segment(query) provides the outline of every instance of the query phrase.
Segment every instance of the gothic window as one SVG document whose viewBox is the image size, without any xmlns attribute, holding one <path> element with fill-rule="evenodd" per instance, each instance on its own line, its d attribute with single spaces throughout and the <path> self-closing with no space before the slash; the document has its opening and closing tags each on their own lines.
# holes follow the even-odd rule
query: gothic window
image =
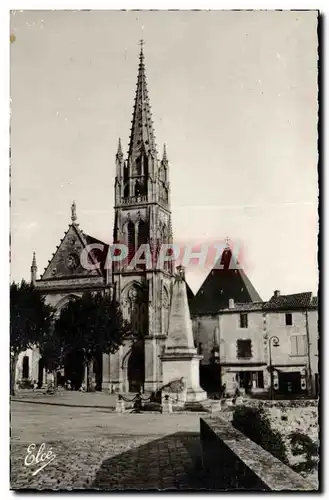
<svg viewBox="0 0 329 500">
<path fill-rule="evenodd" d="M 128 261 L 129 263 L 134 256 L 135 254 L 135 226 L 133 222 L 131 220 L 128 224 L 127 228 L 128 238 Z"/>
<path fill-rule="evenodd" d="M 141 187 L 139 181 L 137 180 L 135 184 L 135 196 L 137 197 L 141 195 Z"/>
<path fill-rule="evenodd" d="M 129 290 L 127 295 L 125 312 L 125 316 L 131 324 L 133 331 L 133 335 L 140 337 L 147 333 L 147 318 L 148 310 L 147 305 L 148 303 L 146 295 L 143 290 L 136 286 L 132 286 Z"/>
<path fill-rule="evenodd" d="M 127 164 L 125 164 L 124 169 L 124 182 L 127 182 L 128 178 L 128 168 Z"/>
<path fill-rule="evenodd" d="M 147 156 L 144 156 L 144 174 L 146 180 L 148 177 L 148 160 Z"/>
<path fill-rule="evenodd" d="M 29 378 L 29 358 L 28 356 L 24 356 L 23 358 L 22 367 L 22 378 Z"/>
<path fill-rule="evenodd" d="M 138 250 L 142 244 L 143 245 L 147 244 L 149 240 L 148 235 L 148 223 L 141 219 L 138 225 L 138 235 L 137 239 L 138 245 Z M 145 264 L 138 264 L 138 268 L 146 269 L 144 268 L 146 268 Z M 146 259 L 146 256 L 144 252 L 140 259 Z"/>
<path fill-rule="evenodd" d="M 148 223 L 141 219 L 138 225 L 138 247 L 143 244 L 146 244 L 148 241 Z"/>
<path fill-rule="evenodd" d="M 142 165 L 142 156 L 139 156 L 136 160 L 136 172 L 139 177 L 141 175 Z"/>
<path fill-rule="evenodd" d="M 129 196 L 129 183 L 127 182 L 124 188 L 124 198 L 130 197 Z"/>
</svg>

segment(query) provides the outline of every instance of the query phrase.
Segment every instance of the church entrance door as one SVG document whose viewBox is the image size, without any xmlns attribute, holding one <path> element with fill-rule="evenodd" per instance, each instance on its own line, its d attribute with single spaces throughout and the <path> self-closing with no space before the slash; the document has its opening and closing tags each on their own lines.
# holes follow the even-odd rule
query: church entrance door
<svg viewBox="0 0 329 500">
<path fill-rule="evenodd" d="M 137 341 L 133 346 L 128 361 L 128 372 L 129 392 L 143 392 L 145 373 L 145 366 L 144 343 L 141 341 Z"/>
</svg>

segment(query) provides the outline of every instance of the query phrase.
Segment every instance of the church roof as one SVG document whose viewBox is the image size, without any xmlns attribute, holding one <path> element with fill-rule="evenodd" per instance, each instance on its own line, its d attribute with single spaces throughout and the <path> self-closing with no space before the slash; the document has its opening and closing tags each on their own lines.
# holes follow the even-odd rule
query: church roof
<svg viewBox="0 0 329 500">
<path fill-rule="evenodd" d="M 65 278 L 87 277 L 102 276 L 106 276 L 105 266 L 109 245 L 104 242 L 85 233 L 81 230 L 77 221 L 75 201 L 71 207 L 71 223 L 68 228 L 48 263 L 43 273 L 40 277 L 40 281 L 44 281 Z M 93 264 L 100 264 L 99 268 L 95 269 L 88 269 L 83 266 L 82 256 L 84 249 L 88 249 L 86 257 Z M 90 245 L 96 244 L 101 245 L 103 248 L 86 248 Z"/>
<path fill-rule="evenodd" d="M 230 297 L 236 302 L 241 303 L 262 302 L 260 296 L 244 272 L 237 263 L 234 265 L 232 253 L 230 249 L 226 248 L 212 270 L 206 278 L 191 304 L 191 314 L 211 314 L 228 307 Z"/>
<path fill-rule="evenodd" d="M 143 41 L 141 41 L 141 49 L 139 59 L 139 63 L 137 85 L 134 105 L 133 116 L 129 145 L 128 157 L 137 157 L 139 154 L 142 147 L 144 147 L 146 153 L 151 152 L 155 157 L 156 153 L 156 148 L 151 109 L 147 87 L 145 69 L 143 48 L 142 47 Z"/>
</svg>

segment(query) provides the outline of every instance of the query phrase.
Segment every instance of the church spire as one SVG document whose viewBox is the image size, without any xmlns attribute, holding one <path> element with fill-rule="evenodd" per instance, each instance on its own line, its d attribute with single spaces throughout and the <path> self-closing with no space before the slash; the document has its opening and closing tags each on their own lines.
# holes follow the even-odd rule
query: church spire
<svg viewBox="0 0 329 500">
<path fill-rule="evenodd" d="M 120 136 L 118 140 L 117 157 L 120 161 L 123 157 L 122 147 L 121 143 L 121 139 Z"/>
<path fill-rule="evenodd" d="M 140 41 L 141 48 L 139 56 L 139 62 L 137 84 L 134 106 L 132 123 L 129 146 L 129 157 L 134 160 L 140 153 L 143 146 L 146 153 L 150 152 L 154 155 L 156 155 L 156 147 L 151 112 L 151 108 L 147 88 L 145 69 L 143 48 L 144 40 Z"/>
<path fill-rule="evenodd" d="M 37 270 L 36 255 L 34 251 L 33 254 L 33 255 L 31 267 L 31 282 L 34 286 L 36 281 L 37 275 Z"/>
<path fill-rule="evenodd" d="M 164 142 L 163 153 L 162 162 L 168 162 L 167 156 L 166 145 Z"/>
</svg>

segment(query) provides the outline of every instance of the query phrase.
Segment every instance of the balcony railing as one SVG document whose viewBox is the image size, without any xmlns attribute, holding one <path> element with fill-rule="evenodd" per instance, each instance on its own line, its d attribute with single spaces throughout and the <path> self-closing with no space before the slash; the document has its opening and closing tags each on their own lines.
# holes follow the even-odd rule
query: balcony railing
<svg viewBox="0 0 329 500">
<path fill-rule="evenodd" d="M 142 203 L 143 202 L 147 202 L 148 200 L 147 194 L 143 196 L 135 196 L 124 198 L 122 199 L 122 203 L 126 205 Z"/>
</svg>

